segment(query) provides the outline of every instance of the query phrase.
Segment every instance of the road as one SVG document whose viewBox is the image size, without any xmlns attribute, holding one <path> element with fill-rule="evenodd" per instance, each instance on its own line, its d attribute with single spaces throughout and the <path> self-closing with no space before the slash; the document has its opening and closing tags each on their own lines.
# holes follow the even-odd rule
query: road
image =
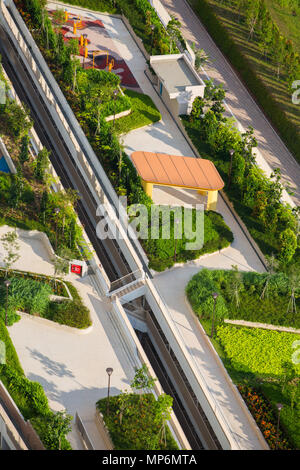
<svg viewBox="0 0 300 470">
<path fill-rule="evenodd" d="M 300 167 L 281 139 L 275 131 L 261 110 L 236 74 L 233 69 L 207 32 L 203 25 L 188 4 L 186 0 L 160 0 L 169 13 L 177 17 L 182 25 L 181 31 L 183 35 L 188 41 L 195 42 L 196 46 L 205 50 L 211 60 L 211 64 L 205 66 L 205 71 L 209 77 L 217 83 L 222 83 L 226 91 L 226 101 L 230 109 L 242 125 L 244 127 L 253 126 L 258 143 L 258 149 L 271 168 L 280 168 L 282 173 L 282 181 L 285 186 L 290 186 L 294 193 L 292 198 L 296 205 L 300 205 Z M 203 71 L 199 76 L 206 81 L 207 77 Z"/>
</svg>

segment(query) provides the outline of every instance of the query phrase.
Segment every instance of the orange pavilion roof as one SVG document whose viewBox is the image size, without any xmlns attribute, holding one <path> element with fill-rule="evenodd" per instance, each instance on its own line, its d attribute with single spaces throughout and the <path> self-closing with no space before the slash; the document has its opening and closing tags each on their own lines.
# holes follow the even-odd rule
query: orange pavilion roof
<svg viewBox="0 0 300 470">
<path fill-rule="evenodd" d="M 210 160 L 191 157 L 180 156 L 140 151 L 132 152 L 131 158 L 139 174 L 143 180 L 149 183 L 183 187 L 194 189 L 200 189 L 213 191 L 223 189 L 224 183 L 215 166 Z"/>
</svg>

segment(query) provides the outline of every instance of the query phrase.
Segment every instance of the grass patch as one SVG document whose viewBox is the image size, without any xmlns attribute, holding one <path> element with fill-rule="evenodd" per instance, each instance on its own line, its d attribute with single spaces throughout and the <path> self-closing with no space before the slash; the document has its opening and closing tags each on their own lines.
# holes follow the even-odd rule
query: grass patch
<svg viewBox="0 0 300 470">
<path fill-rule="evenodd" d="M 232 368 L 240 373 L 244 380 L 247 380 L 260 382 L 260 388 L 265 396 L 272 403 L 274 411 L 277 403 L 281 403 L 284 405 L 281 413 L 281 419 L 282 427 L 288 435 L 288 439 L 296 449 L 300 449 L 300 397 L 297 384 L 286 384 L 286 363 L 294 368 L 294 381 L 300 378 L 300 365 L 293 365 L 291 361 L 291 356 L 293 352 L 293 342 L 300 339 L 300 335 L 295 335 L 288 333 L 255 329 L 239 328 L 232 326 L 218 326 L 217 339 L 223 347 L 226 355 L 231 364 Z"/>
<path fill-rule="evenodd" d="M 300 373 L 300 365 L 292 363 L 292 355 L 296 350 L 292 344 L 300 339 L 300 335 L 254 328 L 248 328 L 226 325 L 222 321 L 224 317 L 234 318 L 237 310 L 234 300 L 232 272 L 223 270 L 214 271 L 203 269 L 188 283 L 186 290 L 188 298 L 207 335 L 211 337 L 212 327 L 213 303 L 212 292 L 220 293 L 216 304 L 214 328 L 215 332 L 211 341 L 233 381 L 238 387 L 272 449 L 276 444 L 276 437 L 275 433 L 277 421 L 277 403 L 282 403 L 284 407 L 281 413 L 281 448 L 300 448 L 300 398 L 299 389 Z M 241 312 L 252 315 L 252 320 L 262 320 L 259 316 L 263 311 L 263 307 L 259 306 L 258 298 L 264 285 L 267 274 L 261 274 L 251 272 L 241 274 L 247 280 L 245 289 L 240 295 L 240 318 L 244 318 Z M 261 301 L 261 305 L 270 307 L 274 315 L 282 316 L 282 305 L 278 304 L 273 285 L 269 291 L 270 296 L 266 302 Z M 255 317 L 255 308 L 258 317 Z M 253 288 L 251 293 L 251 284 Z"/>
<path fill-rule="evenodd" d="M 154 123 L 160 121 L 161 115 L 151 98 L 147 95 L 130 90 L 124 90 L 125 96 L 129 97 L 131 101 L 131 107 L 132 111 L 129 115 L 119 119 L 115 120 L 115 129 L 117 134 L 125 134 L 135 129 L 149 125 Z M 113 125 L 113 121 L 111 121 L 111 125 Z"/>
</svg>

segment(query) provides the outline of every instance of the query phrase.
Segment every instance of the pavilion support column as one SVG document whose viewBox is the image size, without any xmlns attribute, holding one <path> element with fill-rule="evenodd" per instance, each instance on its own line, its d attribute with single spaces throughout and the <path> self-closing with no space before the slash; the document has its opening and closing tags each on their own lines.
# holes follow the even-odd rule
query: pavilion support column
<svg viewBox="0 0 300 470">
<path fill-rule="evenodd" d="M 209 210 L 216 211 L 217 207 L 218 191 L 208 191 L 207 204 L 207 210 Z"/>
<path fill-rule="evenodd" d="M 152 198 L 153 184 L 145 181 L 143 179 L 142 181 L 142 185 L 145 192 L 148 196 Z"/>
</svg>

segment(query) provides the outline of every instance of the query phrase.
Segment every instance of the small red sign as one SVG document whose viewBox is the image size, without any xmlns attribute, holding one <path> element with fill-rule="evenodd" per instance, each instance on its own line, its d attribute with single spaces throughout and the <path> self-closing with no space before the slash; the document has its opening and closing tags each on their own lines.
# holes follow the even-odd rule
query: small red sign
<svg viewBox="0 0 300 470">
<path fill-rule="evenodd" d="M 82 266 L 73 264 L 71 266 L 71 271 L 72 273 L 81 274 L 82 270 Z"/>
</svg>

